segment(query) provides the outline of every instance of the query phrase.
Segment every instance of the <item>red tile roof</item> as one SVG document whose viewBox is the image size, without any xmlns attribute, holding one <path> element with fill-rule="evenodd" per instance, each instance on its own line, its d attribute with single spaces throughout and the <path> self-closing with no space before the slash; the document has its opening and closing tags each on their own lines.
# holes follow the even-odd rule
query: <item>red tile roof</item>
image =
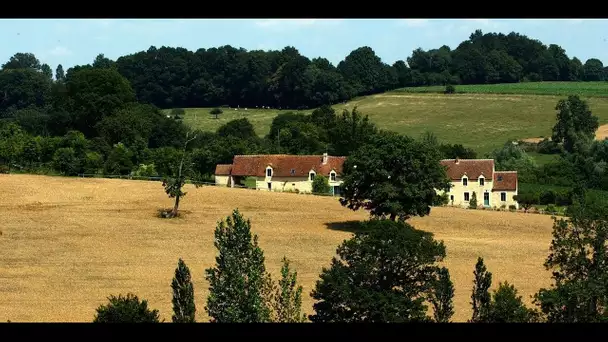
<svg viewBox="0 0 608 342">
<path fill-rule="evenodd" d="M 494 174 L 493 191 L 515 191 L 517 188 L 518 177 L 517 176 L 517 171 L 496 171 Z"/>
<path fill-rule="evenodd" d="M 266 167 L 271 166 L 273 170 L 273 176 L 278 177 L 307 177 L 310 170 L 314 170 L 318 174 L 326 176 L 333 170 L 340 175 L 346 157 L 328 156 L 327 164 L 322 164 L 323 159 L 323 155 L 236 155 L 233 160 L 231 174 L 235 176 L 255 176 L 264 177 L 266 173 Z"/>
<path fill-rule="evenodd" d="M 465 174 L 470 179 L 478 179 L 481 174 L 486 178 L 493 178 L 494 163 L 494 159 L 460 159 L 457 161 L 454 159 L 441 160 L 441 165 L 447 166 L 447 170 L 446 172 L 449 178 L 453 180 L 460 180 Z"/>
<path fill-rule="evenodd" d="M 226 176 L 231 174 L 232 166 L 234 165 L 230 164 L 219 164 L 217 165 L 216 166 L 215 173 L 213 174 L 218 175 Z"/>
</svg>

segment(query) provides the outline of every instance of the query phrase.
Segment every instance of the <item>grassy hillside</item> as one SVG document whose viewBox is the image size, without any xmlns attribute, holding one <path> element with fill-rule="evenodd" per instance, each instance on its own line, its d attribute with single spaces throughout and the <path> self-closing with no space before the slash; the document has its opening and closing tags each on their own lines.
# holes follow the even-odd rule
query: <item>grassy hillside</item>
<svg viewBox="0 0 608 342">
<path fill-rule="evenodd" d="M 457 93 L 495 94 L 514 94 L 543 95 L 564 96 L 577 94 L 578 95 L 588 97 L 608 97 L 608 82 L 525 82 L 523 83 L 497 84 L 485 85 L 459 85 L 455 86 Z M 429 87 L 412 87 L 395 90 L 395 92 L 420 93 L 444 93 L 445 86 L 431 86 Z"/>
<path fill-rule="evenodd" d="M 555 122 L 555 105 L 563 96 L 543 95 L 471 94 L 454 94 L 450 95 L 399 91 L 358 98 L 345 104 L 334 105 L 339 112 L 344 108 L 352 109 L 355 105 L 381 128 L 393 130 L 403 134 L 418 136 L 426 130 L 433 132 L 443 141 L 451 143 L 460 143 L 475 149 L 480 153 L 488 152 L 501 145 L 509 139 L 514 139 L 550 136 L 552 127 Z M 241 110 L 228 109 L 216 120 L 209 113 L 209 109 L 188 109 L 184 120 L 194 127 L 206 130 L 214 130 L 221 125 L 236 118 L 247 117 L 253 124 L 259 134 L 264 136 L 268 133 L 272 119 L 282 111 L 276 110 Z M 600 118 L 600 124 L 608 124 L 608 98 L 596 97 L 589 97 L 588 101 L 594 114 Z M 512 85 L 521 87 L 532 85 L 535 83 L 524 83 Z M 570 86 L 593 84 L 572 82 Z M 476 86 L 481 89 L 485 87 L 491 88 L 494 86 Z M 539 85 L 554 83 L 537 83 Z M 507 87 L 511 85 L 496 85 Z"/>
<path fill-rule="evenodd" d="M 276 279 L 279 275 L 282 257 L 287 255 L 298 274 L 298 281 L 303 287 L 303 309 L 310 314 L 314 300 L 309 295 L 323 267 L 328 266 L 337 246 L 351 235 L 343 222 L 368 219 L 366 212 L 354 212 L 341 206 L 336 198 L 214 187 L 185 187 L 189 194 L 182 203 L 183 216 L 175 221 L 156 218 L 156 209 L 173 205 L 158 182 L 35 176 L 29 175 L 1 175 L 4 196 L 0 197 L 0 290 L 0 321 L 90 322 L 98 306 L 107 302 L 107 296 L 132 292 L 148 300 L 151 307 L 159 309 L 163 319 L 171 320 L 171 282 L 178 259 L 183 258 L 192 271 L 199 322 L 208 319 L 203 307 L 208 294 L 208 284 L 204 278 L 204 269 L 213 265 L 217 251 L 213 246 L 213 232 L 217 222 L 237 207 L 250 220 L 265 254 L 267 267 Z M 525 302 L 530 303 L 530 296 L 550 283 L 550 274 L 543 267 L 551 239 L 551 216 L 450 208 L 433 208 L 430 216 L 410 219 L 414 227 L 434 233 L 436 238 L 445 241 L 448 253 L 445 262 L 455 286 L 455 321 L 464 322 L 471 316 L 470 294 L 473 278 L 473 269 L 478 256 L 482 256 L 493 275 L 493 289 L 505 279 L 516 285 Z"/>
</svg>

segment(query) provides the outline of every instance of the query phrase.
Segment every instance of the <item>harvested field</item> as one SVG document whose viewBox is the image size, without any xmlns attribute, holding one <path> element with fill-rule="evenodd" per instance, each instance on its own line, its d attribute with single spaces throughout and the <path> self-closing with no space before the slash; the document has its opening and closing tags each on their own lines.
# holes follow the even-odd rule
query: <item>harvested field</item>
<svg viewBox="0 0 608 342">
<path fill-rule="evenodd" d="M 597 130 L 595 135 L 595 139 L 598 140 L 603 140 L 607 138 L 608 138 L 608 125 L 600 125 Z M 521 139 L 522 141 L 532 143 L 537 143 L 543 140 L 545 138 L 539 137 L 535 138 L 531 138 Z M 550 137 L 547 138 L 551 139 Z"/>
<path fill-rule="evenodd" d="M 355 213 L 341 207 L 335 198 L 212 187 L 187 188 L 188 193 L 183 202 L 184 217 L 174 220 L 163 220 L 155 217 L 156 209 L 171 206 L 159 182 L 69 178 L 23 175 L 0 175 L 0 231 L 0 321 L 91 321 L 98 306 L 107 302 L 106 297 L 113 294 L 132 292 L 149 301 L 151 307 L 159 309 L 163 318 L 171 321 L 171 280 L 179 257 L 183 257 L 191 270 L 194 281 L 198 320 L 207 320 L 204 310 L 207 293 L 204 269 L 214 264 L 213 231 L 218 220 L 230 214 L 233 208 L 239 208 L 250 220 L 265 253 L 267 266 L 276 277 L 279 271 L 281 258 L 286 254 L 298 272 L 298 280 L 304 287 L 304 309 L 310 313 L 313 300 L 308 296 L 322 268 L 328 265 L 338 244 L 350 236 L 350 232 L 339 230 L 339 223 L 367 218 L 365 212 Z M 455 320 L 464 321 L 470 317 L 470 295 L 473 269 L 477 256 L 483 256 L 494 277 L 494 288 L 501 281 L 507 280 L 515 285 L 526 300 L 542 286 L 550 285 L 549 273 L 542 266 L 551 238 L 551 217 L 542 215 L 447 208 L 434 208 L 430 217 L 413 219 L 412 224 L 421 229 L 430 231 L 446 243 L 448 255 L 446 262 L 456 287 Z"/>
</svg>

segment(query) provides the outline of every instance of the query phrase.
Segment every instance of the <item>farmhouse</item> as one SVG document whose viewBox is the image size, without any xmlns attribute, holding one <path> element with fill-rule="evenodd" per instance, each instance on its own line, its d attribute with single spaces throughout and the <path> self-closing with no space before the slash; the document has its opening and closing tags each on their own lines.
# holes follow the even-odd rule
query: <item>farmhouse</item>
<svg viewBox="0 0 608 342">
<path fill-rule="evenodd" d="M 339 195 L 340 191 L 342 167 L 346 157 L 330 156 L 326 153 L 322 155 L 235 155 L 232 164 L 220 164 L 216 166 L 215 175 L 215 184 L 221 186 L 229 186 L 242 185 L 246 178 L 254 178 L 256 189 L 272 191 L 291 191 L 305 193 L 312 193 L 312 182 L 316 176 L 327 176 L 333 194 Z"/>
<path fill-rule="evenodd" d="M 518 188 L 517 175 L 517 171 L 495 171 L 495 164 L 493 159 L 456 159 L 441 160 L 441 164 L 447 167 L 446 173 L 451 180 L 452 186 L 448 193 L 450 205 L 468 207 L 473 194 L 476 193 L 477 201 L 479 207 L 507 207 L 514 205 L 517 209 L 518 203 L 512 198 L 517 194 Z"/>
</svg>

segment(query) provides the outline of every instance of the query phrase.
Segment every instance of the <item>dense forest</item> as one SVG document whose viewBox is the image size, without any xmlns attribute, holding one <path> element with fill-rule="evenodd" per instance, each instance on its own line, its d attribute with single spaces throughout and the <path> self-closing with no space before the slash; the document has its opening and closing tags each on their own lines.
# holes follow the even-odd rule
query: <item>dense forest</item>
<svg viewBox="0 0 608 342">
<path fill-rule="evenodd" d="M 286 47 L 280 51 L 250 51 L 229 46 L 191 51 L 183 48 L 151 47 L 147 50 L 121 57 L 114 61 L 99 55 L 91 65 L 73 67 L 68 73 L 87 68 L 114 68 L 128 80 L 139 102 L 152 104 L 160 108 L 214 107 L 218 106 L 265 107 L 288 109 L 314 108 L 326 104 L 333 104 L 351 99 L 356 96 L 378 93 L 402 87 L 430 85 L 504 83 L 528 81 L 599 81 L 608 79 L 608 67 L 604 67 L 600 60 L 592 58 L 583 63 L 575 57 L 569 57 L 564 49 L 554 44 L 548 45 L 520 34 L 484 33 L 478 30 L 453 50 L 447 46 L 429 50 L 415 49 L 406 61 L 399 60 L 392 65 L 385 64 L 370 47 L 361 47 L 354 50 L 336 66 L 323 57 L 310 59 L 301 55 L 295 47 Z M 21 109 L 33 104 L 40 107 L 51 92 L 49 81 L 54 73 L 48 65 L 42 65 L 31 54 L 18 54 L 3 66 L 4 70 L 20 69 L 21 71 L 0 77 L 0 90 L 5 94 L 0 106 L 0 114 L 5 115 L 8 109 Z M 11 89 L 17 79 L 27 82 L 30 89 L 24 89 L 25 94 Z M 58 66 L 54 78 L 61 81 L 67 76 L 62 67 Z M 39 71 L 37 75 L 24 70 Z"/>
</svg>

